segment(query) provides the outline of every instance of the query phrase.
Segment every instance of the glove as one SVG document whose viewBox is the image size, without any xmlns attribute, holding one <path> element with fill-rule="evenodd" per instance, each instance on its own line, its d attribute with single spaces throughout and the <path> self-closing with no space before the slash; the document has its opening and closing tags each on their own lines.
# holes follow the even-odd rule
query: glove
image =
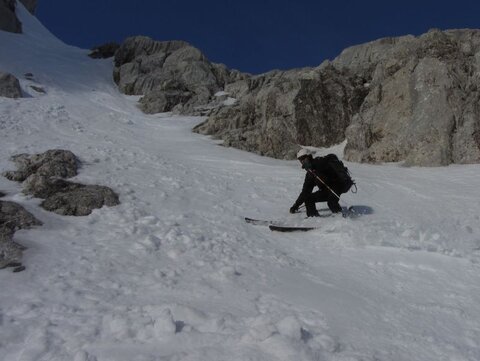
<svg viewBox="0 0 480 361">
<path fill-rule="evenodd" d="M 297 212 L 298 211 L 298 207 L 294 205 L 294 206 L 291 207 L 289 211 L 291 212 L 289 213 L 293 213 L 292 214 Z"/>
</svg>

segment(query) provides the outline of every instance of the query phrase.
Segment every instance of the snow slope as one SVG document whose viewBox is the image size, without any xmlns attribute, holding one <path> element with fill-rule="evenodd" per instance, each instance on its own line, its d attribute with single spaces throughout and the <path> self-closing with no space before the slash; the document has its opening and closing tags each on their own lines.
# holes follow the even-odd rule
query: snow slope
<svg viewBox="0 0 480 361">
<path fill-rule="evenodd" d="M 24 256 L 25 271 L 17 274 L 0 270 L 0 360 L 149 361 L 289 360 L 368 361 L 432 360 L 478 361 L 480 357 L 480 243 L 478 165 L 437 168 L 404 168 L 395 164 L 379 166 L 348 164 L 359 185 L 359 193 L 342 196 L 345 203 L 372 207 L 375 213 L 352 220 L 336 217 L 313 220 L 321 229 L 307 233 L 291 234 L 272 233 L 266 227 L 245 224 L 243 216 L 298 223 L 305 215 L 290 215 L 287 211 L 299 193 L 304 176 L 297 162 L 279 161 L 219 146 L 217 142 L 189 131 L 201 118 L 141 114 L 132 98 L 120 94 L 112 82 L 112 60 L 90 60 L 87 51 L 63 45 L 19 5 L 25 35 L 0 32 L 0 69 L 17 75 L 28 98 L 15 100 L 0 98 L 0 172 L 14 168 L 8 157 L 21 152 L 35 153 L 56 147 L 72 150 L 84 162 L 76 181 L 108 185 L 120 194 L 121 206 L 99 209 L 86 217 L 65 217 L 41 210 L 39 200 L 21 195 L 21 186 L 0 176 L 0 189 L 8 193 L 7 199 L 20 203 L 44 223 L 44 227 L 15 233 L 16 240 L 29 247 Z M 43 86 L 47 94 L 36 93 L 29 85 Z M 33 80 L 24 79 L 25 72 L 34 74 Z"/>
</svg>

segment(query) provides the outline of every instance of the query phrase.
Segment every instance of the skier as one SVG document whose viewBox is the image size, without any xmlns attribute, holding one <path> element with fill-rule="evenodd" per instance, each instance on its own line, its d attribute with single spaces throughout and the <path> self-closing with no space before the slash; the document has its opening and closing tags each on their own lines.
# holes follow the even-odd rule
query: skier
<svg viewBox="0 0 480 361">
<path fill-rule="evenodd" d="M 302 168 L 306 170 L 306 174 L 302 190 L 296 201 L 290 209 L 290 213 L 296 213 L 301 205 L 305 202 L 307 217 L 318 217 L 319 215 L 315 205 L 318 202 L 327 202 L 328 207 L 334 214 L 342 211 L 339 201 L 339 195 L 348 191 L 351 185 L 347 186 L 342 183 L 342 179 L 330 164 L 331 155 L 324 157 L 319 157 L 313 158 L 312 154 L 306 149 L 302 148 L 297 154 L 297 159 L 302 163 Z M 318 186 L 319 190 L 315 192 L 312 192 L 315 186 Z M 333 156 L 339 163 L 337 156 Z"/>
</svg>

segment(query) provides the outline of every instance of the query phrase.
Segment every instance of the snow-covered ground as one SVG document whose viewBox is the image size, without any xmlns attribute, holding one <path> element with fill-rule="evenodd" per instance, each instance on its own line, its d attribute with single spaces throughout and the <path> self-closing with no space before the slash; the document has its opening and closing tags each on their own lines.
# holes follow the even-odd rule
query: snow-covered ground
<svg viewBox="0 0 480 361">
<path fill-rule="evenodd" d="M 40 209 L 39 200 L 21 195 L 21 186 L 0 176 L 0 190 L 9 193 L 5 199 L 20 203 L 44 223 L 43 227 L 16 233 L 15 239 L 29 248 L 24 255 L 25 272 L 0 271 L 0 360 L 149 361 L 292 360 L 375 361 L 476 361 L 480 360 L 480 165 L 435 168 L 404 168 L 396 164 L 379 166 L 348 164 L 358 183 L 359 193 L 344 195 L 345 204 L 370 206 L 375 212 L 357 219 L 323 218 L 314 221 L 321 229 L 301 234 L 272 233 L 267 227 L 244 223 L 244 216 L 297 223 L 305 214 L 289 215 L 288 210 L 299 193 L 304 176 L 297 162 L 275 160 L 220 146 L 215 141 L 190 131 L 202 118 L 142 114 L 135 106 L 135 100 L 119 93 L 112 80 L 112 61 L 88 59 L 86 51 L 61 44 L 19 5 L 25 36 L 0 32 L 0 70 L 15 73 L 29 97 L 17 100 L 0 98 L 0 171 L 15 169 L 8 157 L 19 152 L 36 153 L 53 148 L 69 149 L 81 158 L 83 165 L 76 181 L 108 185 L 120 194 L 121 206 L 96 210 L 88 217 L 64 217 Z M 47 94 L 36 93 L 29 85 L 43 86 Z M 33 80 L 25 80 L 24 73 L 33 73 Z"/>
</svg>

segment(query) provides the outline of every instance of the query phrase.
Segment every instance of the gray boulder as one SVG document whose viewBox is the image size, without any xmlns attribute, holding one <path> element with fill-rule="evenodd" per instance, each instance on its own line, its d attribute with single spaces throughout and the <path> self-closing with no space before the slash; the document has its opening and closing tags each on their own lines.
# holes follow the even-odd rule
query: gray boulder
<svg viewBox="0 0 480 361">
<path fill-rule="evenodd" d="M 52 187 L 55 191 L 44 200 L 41 204 L 43 208 L 61 215 L 82 216 L 89 215 L 94 209 L 101 208 L 105 205 L 108 206 L 114 206 L 120 203 L 117 195 L 109 187 L 94 185 L 85 185 L 58 179 L 51 181 Z"/>
<path fill-rule="evenodd" d="M 63 179 L 77 175 L 79 161 L 73 153 L 67 150 L 50 150 L 44 153 L 31 155 L 25 154 L 16 155 L 11 158 L 17 166 L 18 170 L 5 172 L 4 176 L 13 181 L 23 182 L 23 193 L 46 200 L 40 205 L 45 209 L 59 214 L 81 216 L 90 214 L 94 208 L 100 208 L 105 205 L 112 206 L 119 204 L 118 196 L 108 187 L 93 185 L 86 185 L 69 182 Z"/>
<path fill-rule="evenodd" d="M 247 77 L 236 71 L 231 71 L 221 64 L 213 64 L 197 49 L 183 41 L 169 41 L 165 42 L 155 41 L 147 37 L 137 37 L 127 38 L 115 54 L 114 80 L 125 94 L 136 95 L 144 95 L 139 106 L 144 112 L 151 113 L 170 111 L 174 110 L 179 113 L 190 114 L 194 113 L 196 107 L 207 104 L 215 93 L 223 88 L 227 82 Z"/>
<path fill-rule="evenodd" d="M 67 150 L 56 149 L 54 150 L 49 150 L 43 153 L 31 155 L 27 154 L 21 154 L 13 156 L 11 159 L 17 167 L 17 171 L 8 171 L 3 174 L 8 179 L 14 181 L 22 182 L 33 175 L 47 177 L 55 177 L 68 178 L 77 175 L 77 171 L 79 163 L 78 159 L 72 152 Z"/>
<path fill-rule="evenodd" d="M 32 227 L 41 225 L 41 222 L 19 205 L 12 202 L 0 201 L 0 269 L 21 261 L 22 251 L 26 248 L 13 241 L 14 232 L 20 229 L 27 229 Z"/>
<path fill-rule="evenodd" d="M 45 176 L 38 174 L 31 174 L 23 183 L 23 193 L 33 196 L 37 198 L 47 198 L 62 190 L 64 187 L 61 182 L 61 178 Z"/>
<path fill-rule="evenodd" d="M 16 33 L 22 33 L 22 24 L 18 19 L 15 13 L 15 6 L 16 0 L 0 0 L 0 30 Z"/>
<path fill-rule="evenodd" d="M 13 241 L 13 237 L 14 231 L 8 227 L 4 227 L 0 226 L 0 269 L 5 268 L 13 264 L 17 264 L 21 261 L 23 248 L 20 245 Z M 0 205 L 1 206 L 2 201 Z"/>
<path fill-rule="evenodd" d="M 13 231 L 30 228 L 34 226 L 42 225 L 42 223 L 38 220 L 30 213 L 21 206 L 13 202 L 5 201 L 0 201 L 0 227 L 7 228 Z"/>
<path fill-rule="evenodd" d="M 0 96 L 3 97 L 14 98 L 18 98 L 22 97 L 22 92 L 19 81 L 16 77 L 8 73 L 0 72 Z"/>
</svg>

